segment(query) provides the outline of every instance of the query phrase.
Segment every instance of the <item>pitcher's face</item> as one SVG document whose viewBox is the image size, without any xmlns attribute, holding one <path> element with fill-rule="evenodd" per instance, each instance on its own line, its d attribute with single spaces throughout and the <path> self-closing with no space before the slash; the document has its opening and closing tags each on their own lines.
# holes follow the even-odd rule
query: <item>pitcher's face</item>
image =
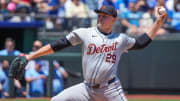
<svg viewBox="0 0 180 101">
<path fill-rule="evenodd" d="M 107 28 L 112 28 L 112 26 L 116 20 L 116 18 L 107 14 L 103 13 L 98 13 L 98 18 L 97 23 L 98 27 L 102 29 Z"/>
</svg>

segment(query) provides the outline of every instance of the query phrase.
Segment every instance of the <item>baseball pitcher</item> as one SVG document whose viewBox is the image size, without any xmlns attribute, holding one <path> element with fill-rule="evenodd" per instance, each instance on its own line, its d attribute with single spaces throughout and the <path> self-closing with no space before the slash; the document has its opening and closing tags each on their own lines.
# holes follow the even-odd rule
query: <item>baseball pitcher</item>
<svg viewBox="0 0 180 101">
<path fill-rule="evenodd" d="M 82 45 L 82 63 L 83 75 L 84 81 L 81 83 L 66 89 L 57 95 L 52 98 L 51 101 L 127 101 L 124 94 L 120 81 L 117 76 L 116 72 L 117 72 L 118 63 L 122 54 L 129 50 L 135 50 L 142 49 L 148 45 L 153 40 L 156 35 L 156 33 L 163 23 L 167 15 L 166 12 L 163 14 L 158 14 L 157 18 L 155 22 L 149 30 L 142 35 L 136 38 L 132 38 L 127 36 L 127 35 L 122 33 L 116 34 L 112 32 L 112 26 L 116 20 L 117 14 L 116 10 L 111 6 L 104 6 L 101 8 L 94 11 L 98 14 L 97 25 L 96 27 L 85 28 L 81 28 L 74 30 L 65 37 L 52 43 L 45 46 L 40 49 L 32 54 L 28 54 L 24 56 L 18 57 L 14 59 L 11 65 L 9 73 L 9 77 L 17 79 L 21 79 L 24 73 L 27 62 L 33 59 L 44 55 L 51 54 L 55 52 L 70 46 L 74 46 L 80 44 Z"/>
</svg>

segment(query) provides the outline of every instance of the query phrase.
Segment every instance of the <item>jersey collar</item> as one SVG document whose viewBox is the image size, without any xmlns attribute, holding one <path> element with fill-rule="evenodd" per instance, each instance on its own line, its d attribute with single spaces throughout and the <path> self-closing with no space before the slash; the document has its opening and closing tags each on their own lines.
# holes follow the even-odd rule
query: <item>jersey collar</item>
<svg viewBox="0 0 180 101">
<path fill-rule="evenodd" d="M 110 35 L 111 33 L 112 35 L 112 32 L 108 33 L 102 32 L 99 28 L 98 26 L 97 29 L 98 31 L 106 36 Z"/>
</svg>

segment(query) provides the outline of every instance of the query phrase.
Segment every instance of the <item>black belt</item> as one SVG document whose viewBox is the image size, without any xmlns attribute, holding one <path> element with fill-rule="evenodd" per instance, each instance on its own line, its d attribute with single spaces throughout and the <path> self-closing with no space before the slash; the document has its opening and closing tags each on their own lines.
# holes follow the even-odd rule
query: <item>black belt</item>
<svg viewBox="0 0 180 101">
<path fill-rule="evenodd" d="M 94 89 L 96 89 L 100 88 L 100 84 L 97 84 L 91 87 Z M 116 78 L 115 77 L 113 78 L 112 79 L 108 81 L 108 85 L 114 82 Z"/>
</svg>

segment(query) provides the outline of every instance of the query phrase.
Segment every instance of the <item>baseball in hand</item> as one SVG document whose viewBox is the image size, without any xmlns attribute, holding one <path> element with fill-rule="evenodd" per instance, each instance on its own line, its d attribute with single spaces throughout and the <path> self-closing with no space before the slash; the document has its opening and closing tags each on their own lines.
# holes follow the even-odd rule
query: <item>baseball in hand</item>
<svg viewBox="0 0 180 101">
<path fill-rule="evenodd" d="M 158 9 L 158 13 L 161 15 L 165 13 L 166 11 L 167 10 L 163 7 Z"/>
</svg>

